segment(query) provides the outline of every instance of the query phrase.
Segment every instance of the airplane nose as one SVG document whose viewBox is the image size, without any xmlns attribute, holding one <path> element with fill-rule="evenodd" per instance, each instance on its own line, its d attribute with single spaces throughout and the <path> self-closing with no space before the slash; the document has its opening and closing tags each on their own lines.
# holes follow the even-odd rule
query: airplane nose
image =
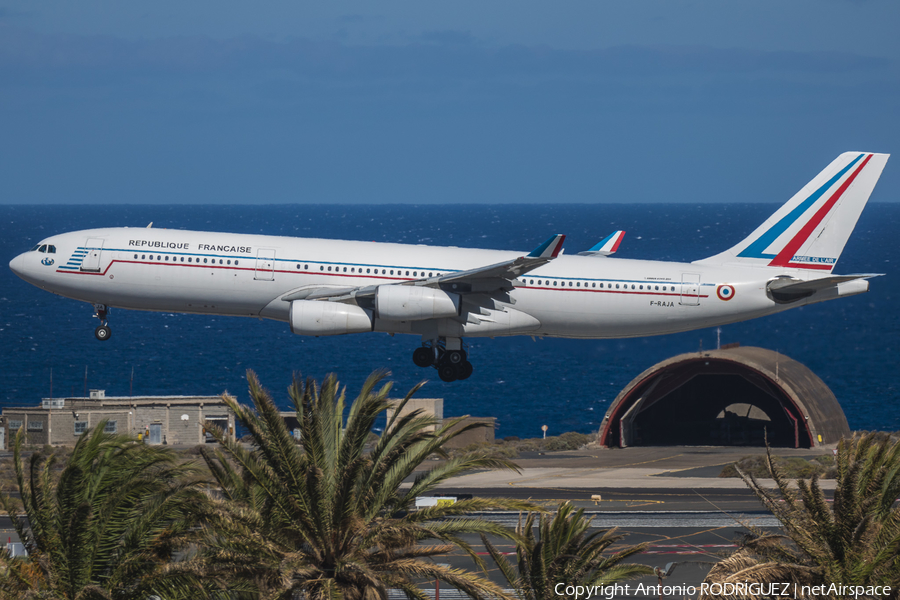
<svg viewBox="0 0 900 600">
<path fill-rule="evenodd" d="M 12 259 L 9 264 L 10 269 L 19 277 L 23 277 L 24 267 L 24 255 L 20 254 Z"/>
</svg>

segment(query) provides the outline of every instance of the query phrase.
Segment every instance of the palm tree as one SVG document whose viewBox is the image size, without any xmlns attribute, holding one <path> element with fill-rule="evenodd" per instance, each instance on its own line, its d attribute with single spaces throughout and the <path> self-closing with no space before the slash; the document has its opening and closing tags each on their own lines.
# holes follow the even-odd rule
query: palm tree
<svg viewBox="0 0 900 600">
<path fill-rule="evenodd" d="M 508 560 L 484 536 L 482 541 L 507 582 L 521 600 L 542 600 L 567 597 L 558 586 L 604 586 L 654 573 L 652 567 L 636 564 L 623 564 L 623 560 L 646 549 L 646 544 L 627 547 L 609 555 L 604 555 L 612 545 L 625 537 L 614 529 L 589 532 L 591 522 L 582 509 L 575 510 L 569 502 L 560 505 L 555 515 L 551 518 L 543 514 L 529 513 L 524 522 L 520 521 L 517 531 L 521 538 L 516 548 L 517 562 L 516 567 Z M 535 536 L 535 520 L 536 516 L 538 536 Z"/>
<path fill-rule="evenodd" d="M 776 490 L 765 489 L 753 476 L 738 471 L 745 482 L 781 524 L 783 536 L 752 531 L 737 553 L 716 565 L 705 580 L 710 583 L 741 582 L 794 582 L 805 585 L 891 586 L 895 598 L 900 590 L 900 507 L 895 506 L 900 478 L 900 444 L 883 435 L 870 433 L 841 441 L 838 445 L 836 460 L 837 473 L 833 502 L 829 503 L 814 474 L 810 481 L 798 480 L 796 490 L 776 465 L 769 451 L 767 455 L 767 466 Z"/>
<path fill-rule="evenodd" d="M 28 558 L 10 558 L 0 552 L 5 568 L 0 580 L 0 597 L 23 599 L 85 600 L 142 599 L 154 594 L 163 599 L 198 598 L 197 582 L 186 568 L 171 562 L 174 554 L 198 536 L 191 529 L 206 500 L 194 467 L 180 463 L 171 449 L 144 445 L 129 436 L 104 433 L 105 421 L 93 429 L 80 436 L 64 469 L 55 477 L 55 454 L 33 453 L 27 461 L 22 457 L 23 429 L 16 435 L 13 455 L 18 486 L 29 528 L 19 519 L 18 505 L 7 496 L 0 497 L 0 505 L 7 511 L 28 552 Z"/>
<path fill-rule="evenodd" d="M 508 461 L 477 454 L 448 458 L 428 469 L 421 468 L 428 456 L 443 454 L 442 446 L 474 426 L 457 427 L 459 419 L 450 420 L 432 432 L 437 422 L 419 411 L 400 413 L 418 385 L 398 403 L 382 435 L 370 449 L 366 444 L 379 416 L 394 404 L 388 399 L 391 383 L 382 384 L 385 373 L 372 373 L 349 408 L 335 376 L 327 376 L 320 389 L 310 378 L 304 383 L 297 376 L 288 391 L 299 421 L 300 445 L 290 434 L 275 404 L 251 370 L 248 374 L 249 391 L 255 410 L 239 404 L 232 396 L 223 396 L 253 438 L 253 450 L 227 439 L 219 430 L 211 429 L 227 453 L 202 453 L 223 491 L 223 519 L 211 529 L 209 563 L 221 576 L 233 579 L 232 591 L 258 592 L 265 598 L 286 599 L 301 591 L 309 598 L 384 599 L 388 588 L 401 589 L 409 598 L 425 598 L 417 583 L 440 580 L 475 597 L 505 597 L 500 587 L 475 574 L 442 566 L 431 559 L 459 547 L 483 568 L 484 562 L 461 536 L 468 533 L 510 537 L 511 532 L 494 523 L 464 516 L 471 512 L 492 508 L 527 510 L 536 508 L 529 503 L 505 499 L 470 499 L 414 511 L 415 498 L 433 491 L 442 481 L 473 468 L 516 468 Z"/>
</svg>

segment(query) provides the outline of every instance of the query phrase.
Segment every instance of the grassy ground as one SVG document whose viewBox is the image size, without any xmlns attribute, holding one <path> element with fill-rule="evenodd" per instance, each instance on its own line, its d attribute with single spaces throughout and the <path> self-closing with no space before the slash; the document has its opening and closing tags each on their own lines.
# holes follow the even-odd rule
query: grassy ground
<svg viewBox="0 0 900 600">
<path fill-rule="evenodd" d="M 549 436 L 545 438 L 538 438 L 522 439 L 513 436 L 497 440 L 493 443 L 474 444 L 452 451 L 451 454 L 463 454 L 476 451 L 487 452 L 492 456 L 511 459 L 517 458 L 521 453 L 537 452 L 539 453 L 580 449 L 595 439 L 596 436 L 571 432 L 555 436 Z"/>
<path fill-rule="evenodd" d="M 834 479 L 836 470 L 833 457 L 826 455 L 807 460 L 799 457 L 783 458 L 775 456 L 774 461 L 778 469 L 791 479 L 804 478 L 809 478 L 816 474 L 822 479 Z M 737 469 L 756 478 L 770 478 L 766 463 L 765 455 L 758 455 L 745 457 L 725 467 L 719 476 L 724 478 L 733 477 L 739 477 Z"/>
</svg>

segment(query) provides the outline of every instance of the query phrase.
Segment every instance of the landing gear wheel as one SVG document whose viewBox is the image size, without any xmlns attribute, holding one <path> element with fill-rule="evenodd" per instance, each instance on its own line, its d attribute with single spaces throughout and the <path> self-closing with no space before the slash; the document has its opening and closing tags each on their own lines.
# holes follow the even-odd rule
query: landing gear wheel
<svg viewBox="0 0 900 600">
<path fill-rule="evenodd" d="M 465 351 L 459 350 L 451 350 L 445 352 L 443 359 L 447 362 L 451 364 L 458 365 L 462 364 L 467 358 Z"/>
<path fill-rule="evenodd" d="M 445 363 L 438 367 L 438 373 L 441 380 L 445 382 L 451 382 L 457 380 L 459 377 L 459 369 L 457 365 Z"/>
<path fill-rule="evenodd" d="M 458 380 L 464 380 L 470 377 L 474 369 L 471 363 L 467 360 L 459 364 Z"/>
<path fill-rule="evenodd" d="M 95 330 L 95 337 L 101 341 L 105 341 L 109 339 L 111 335 L 111 329 L 106 325 L 99 325 Z"/>
<path fill-rule="evenodd" d="M 412 359 L 415 365 L 419 367 L 426 367 L 431 366 L 434 362 L 434 352 L 432 348 L 428 347 L 421 347 L 414 350 Z"/>
</svg>

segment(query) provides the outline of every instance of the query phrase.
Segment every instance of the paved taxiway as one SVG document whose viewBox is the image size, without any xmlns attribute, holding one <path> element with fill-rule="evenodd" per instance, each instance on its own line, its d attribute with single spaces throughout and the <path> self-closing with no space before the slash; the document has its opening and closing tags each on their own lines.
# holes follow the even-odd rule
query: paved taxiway
<svg viewBox="0 0 900 600">
<path fill-rule="evenodd" d="M 739 478 L 718 478 L 723 467 L 744 457 L 764 454 L 764 448 L 648 447 L 609 450 L 596 448 L 573 451 L 523 455 L 514 461 L 521 471 L 485 471 L 468 474 L 448 481 L 438 491 L 442 493 L 528 499 L 550 510 L 565 500 L 585 510 L 595 528 L 616 528 L 627 536 L 618 546 L 648 542 L 649 548 L 631 561 L 660 568 L 673 567 L 663 582 L 667 585 L 699 585 L 713 564 L 737 548 L 736 541 L 752 527 L 771 531 L 779 525 Z M 797 456 L 808 458 L 833 453 L 831 448 L 810 450 L 778 449 L 773 452 L 782 457 Z M 518 521 L 518 514 L 495 514 L 486 517 L 514 527 Z M 631 583 L 658 584 L 657 577 L 648 577 Z M 448 559 L 451 564 L 465 564 L 466 558 L 459 556 Z M 834 481 L 821 481 L 823 489 L 832 490 Z M 514 548 L 503 546 L 503 551 L 512 552 Z"/>
</svg>

